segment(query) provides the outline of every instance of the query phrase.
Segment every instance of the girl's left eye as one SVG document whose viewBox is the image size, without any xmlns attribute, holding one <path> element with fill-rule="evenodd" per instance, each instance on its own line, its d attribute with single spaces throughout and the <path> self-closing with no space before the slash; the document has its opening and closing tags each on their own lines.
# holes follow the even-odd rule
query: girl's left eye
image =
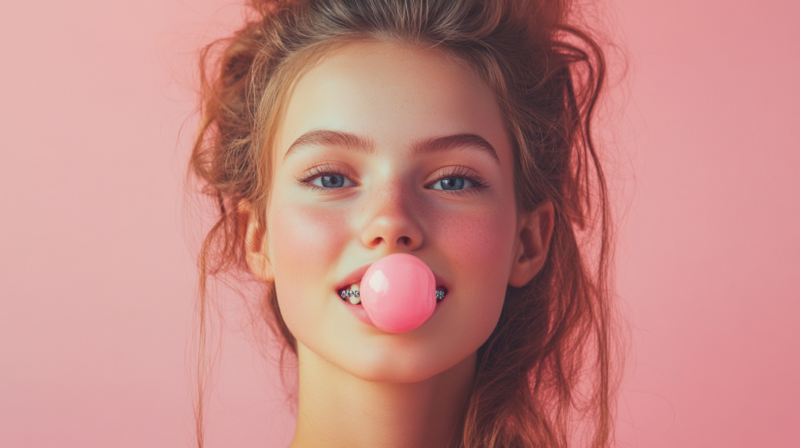
<svg viewBox="0 0 800 448">
<path fill-rule="evenodd" d="M 442 174 L 436 181 L 428 186 L 429 189 L 447 191 L 455 193 L 477 193 L 489 186 L 487 182 L 473 173 L 462 167 L 455 167 Z"/>
<path fill-rule="evenodd" d="M 446 177 L 439 180 L 432 184 L 430 188 L 436 190 L 446 190 L 450 191 L 457 190 L 461 190 L 475 187 L 474 182 L 469 179 L 462 177 Z"/>
</svg>

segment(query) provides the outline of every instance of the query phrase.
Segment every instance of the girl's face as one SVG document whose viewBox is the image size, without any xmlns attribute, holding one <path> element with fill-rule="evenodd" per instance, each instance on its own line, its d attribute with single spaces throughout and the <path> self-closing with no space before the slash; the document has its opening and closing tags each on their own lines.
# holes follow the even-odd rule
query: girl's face
<svg viewBox="0 0 800 448">
<path fill-rule="evenodd" d="M 300 345 L 337 367 L 364 380 L 402 382 L 421 381 L 471 359 L 493 330 L 498 320 L 519 244 L 514 196 L 512 152 L 499 108 L 491 89 L 465 66 L 445 57 L 441 52 L 386 43 L 357 42 L 331 52 L 296 81 L 275 145 L 273 181 L 267 219 L 266 254 L 272 271 L 262 275 L 274 278 L 282 317 Z M 343 302 L 338 291 L 358 281 L 368 265 L 391 253 L 409 253 L 422 259 L 433 271 L 438 285 L 449 291 L 428 322 L 406 334 L 385 333 L 363 319 L 364 308 Z"/>
</svg>

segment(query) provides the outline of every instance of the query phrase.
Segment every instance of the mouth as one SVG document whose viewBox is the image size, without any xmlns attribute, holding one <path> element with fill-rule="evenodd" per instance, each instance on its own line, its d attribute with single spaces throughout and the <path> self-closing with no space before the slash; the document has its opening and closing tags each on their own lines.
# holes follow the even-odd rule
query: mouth
<svg viewBox="0 0 800 448">
<path fill-rule="evenodd" d="M 371 264 L 367 264 L 358 268 L 345 277 L 336 288 L 336 293 L 344 302 L 348 302 L 352 305 L 361 306 L 360 291 L 360 286 L 361 280 Z M 434 273 L 435 280 L 437 285 L 435 289 L 435 293 L 437 304 L 443 300 L 448 293 L 448 289 L 443 283 L 442 279 Z"/>
<path fill-rule="evenodd" d="M 348 288 L 339 290 L 338 293 L 339 296 L 343 301 L 348 302 L 353 305 L 361 305 L 360 292 L 360 288 L 358 284 L 353 284 Z M 443 300 L 447 293 L 447 288 L 443 286 L 437 286 L 435 291 L 435 295 L 437 303 Z"/>
</svg>

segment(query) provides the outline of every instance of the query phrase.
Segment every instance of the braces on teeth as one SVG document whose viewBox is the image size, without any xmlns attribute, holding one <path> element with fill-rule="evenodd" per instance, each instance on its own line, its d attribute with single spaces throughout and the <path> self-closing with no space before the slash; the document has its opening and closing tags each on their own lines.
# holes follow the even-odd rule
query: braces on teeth
<svg viewBox="0 0 800 448">
<path fill-rule="evenodd" d="M 352 284 L 349 289 L 342 290 L 340 293 L 340 297 L 344 300 L 346 300 L 355 305 L 361 303 L 360 296 L 360 287 L 356 284 Z M 445 295 L 445 291 L 439 290 L 438 289 L 435 291 L 435 295 L 437 302 L 442 300 Z"/>
<path fill-rule="evenodd" d="M 356 305 L 361 303 L 360 296 L 360 289 L 358 284 L 352 284 L 349 289 L 343 290 L 340 293 L 341 298 L 345 300 L 350 302 L 351 304 Z"/>
</svg>

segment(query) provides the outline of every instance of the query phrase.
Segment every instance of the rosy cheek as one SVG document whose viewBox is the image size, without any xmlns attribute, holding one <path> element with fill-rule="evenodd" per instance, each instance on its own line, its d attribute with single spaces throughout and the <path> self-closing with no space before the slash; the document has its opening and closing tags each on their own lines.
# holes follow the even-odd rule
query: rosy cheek
<svg viewBox="0 0 800 448">
<path fill-rule="evenodd" d="M 450 258 L 464 270 L 466 275 L 482 273 L 478 278 L 485 278 L 490 273 L 494 274 L 507 271 L 510 251 L 514 228 L 512 224 L 512 217 L 505 217 L 501 214 L 484 213 L 479 216 L 452 217 L 442 226 L 443 248 L 452 254 Z"/>
<path fill-rule="evenodd" d="M 343 213 L 336 213 L 318 205 L 287 202 L 273 204 L 274 209 L 270 221 L 270 237 L 277 292 L 282 312 L 288 320 L 291 315 L 301 312 L 300 308 L 314 303 L 321 304 L 322 300 L 309 303 L 310 296 L 324 294 L 324 279 L 328 279 L 330 267 L 334 264 L 342 245 L 346 243 L 347 224 Z M 307 300 L 296 300 L 303 297 Z"/>
<path fill-rule="evenodd" d="M 332 219 L 329 215 L 312 207 L 306 207 L 292 204 L 284 207 L 279 207 L 273 218 L 271 229 L 273 246 L 276 258 L 280 259 L 278 266 L 287 264 L 291 266 L 312 260 L 325 257 L 328 247 L 338 232 L 336 220 Z"/>
<path fill-rule="evenodd" d="M 513 241 L 513 234 L 516 226 L 514 214 L 498 210 L 491 212 L 461 217 L 451 217 L 440 227 L 442 242 L 438 246 L 447 251 L 451 269 L 458 283 L 453 286 L 470 297 L 468 307 L 472 310 L 461 317 L 474 320 L 468 324 L 491 332 L 501 309 L 508 279 Z"/>
</svg>

